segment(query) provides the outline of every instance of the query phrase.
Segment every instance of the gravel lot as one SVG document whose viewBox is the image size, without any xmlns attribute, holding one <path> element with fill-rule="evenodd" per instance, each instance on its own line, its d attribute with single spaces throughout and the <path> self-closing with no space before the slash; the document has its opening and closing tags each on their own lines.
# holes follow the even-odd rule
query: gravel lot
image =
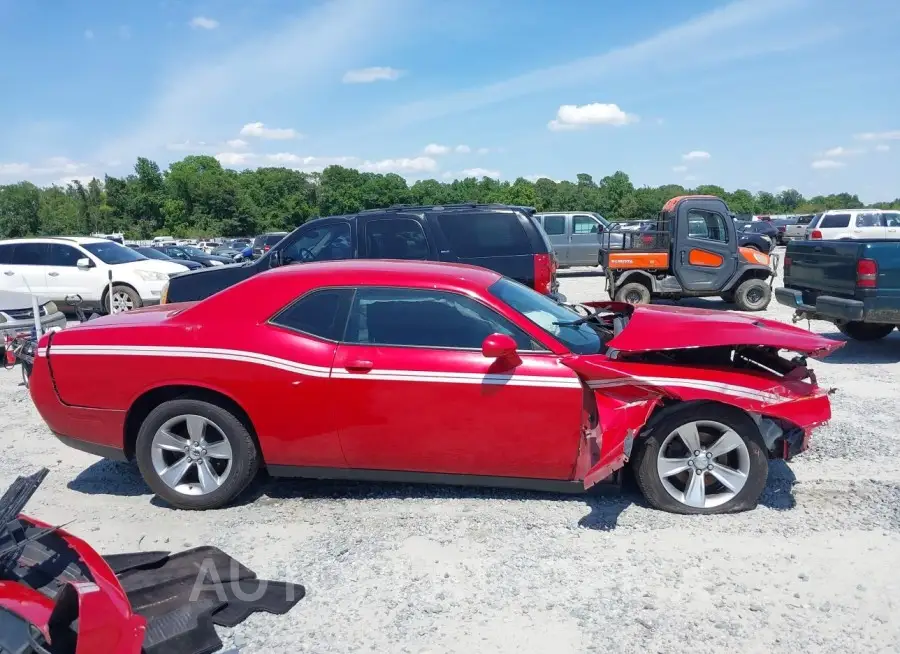
<svg viewBox="0 0 900 654">
<path fill-rule="evenodd" d="M 762 505 L 753 512 L 723 517 L 679 517 L 650 510 L 631 492 L 574 498 L 547 494 L 389 485 L 290 481 L 260 482 L 243 505 L 216 512 L 178 512 L 156 503 L 132 466 L 107 462 L 61 446 L 46 430 L 16 372 L 0 372 L 1 443 L 0 482 L 4 487 L 18 475 L 47 465 L 52 473 L 27 510 L 48 522 L 75 522 L 68 528 L 104 552 L 183 548 L 201 544 L 217 545 L 262 575 L 304 583 L 309 593 L 288 616 L 255 615 L 234 630 L 220 631 L 227 647 L 237 646 L 241 652 L 674 652 L 895 652 L 900 650 L 900 464 L 900 405 L 895 401 L 900 372 L 900 332 L 876 344 L 851 343 L 815 368 L 821 384 L 839 388 L 833 399 L 834 420 L 815 434 L 812 450 L 789 465 L 774 463 Z M 563 272 L 562 290 L 572 301 L 603 298 L 603 278 L 588 270 Z M 789 322 L 790 312 L 773 301 L 766 316 Z M 831 335 L 835 330 L 827 323 L 813 323 L 812 329 Z M 721 302 L 701 300 L 693 305 L 726 307 Z"/>
</svg>

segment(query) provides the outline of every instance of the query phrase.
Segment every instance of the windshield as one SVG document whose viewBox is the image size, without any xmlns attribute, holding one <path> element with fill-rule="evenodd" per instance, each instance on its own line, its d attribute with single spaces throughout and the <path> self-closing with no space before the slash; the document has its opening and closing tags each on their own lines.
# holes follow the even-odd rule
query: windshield
<svg viewBox="0 0 900 654">
<path fill-rule="evenodd" d="M 519 283 L 507 278 L 501 278 L 488 289 L 491 293 L 517 311 L 521 313 L 532 322 L 569 348 L 575 354 L 598 354 L 604 344 L 596 331 L 586 323 L 575 326 L 554 324 L 575 321 L 582 317 L 574 311 L 559 304 L 547 297 Z"/>
<path fill-rule="evenodd" d="M 94 243 L 82 244 L 83 248 L 99 259 L 104 263 L 113 265 L 132 262 L 136 261 L 147 260 L 146 256 L 132 249 L 111 241 Z"/>
<path fill-rule="evenodd" d="M 181 249 L 182 250 L 191 256 L 207 256 L 205 252 L 196 247 L 190 246 L 182 246 Z"/>
<path fill-rule="evenodd" d="M 612 223 L 599 214 L 594 212 L 592 215 L 603 225 L 604 229 L 609 230 L 611 227 Z"/>
<path fill-rule="evenodd" d="M 142 247 L 140 248 L 134 248 L 137 252 L 143 255 L 147 258 L 151 259 L 164 260 L 168 260 L 171 258 L 159 251 L 149 247 Z"/>
</svg>

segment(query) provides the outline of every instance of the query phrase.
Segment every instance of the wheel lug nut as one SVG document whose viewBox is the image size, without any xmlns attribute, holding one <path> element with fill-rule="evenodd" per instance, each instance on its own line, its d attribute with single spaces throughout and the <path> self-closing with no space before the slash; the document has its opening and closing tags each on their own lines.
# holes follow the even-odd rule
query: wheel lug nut
<svg viewBox="0 0 900 654">
<path fill-rule="evenodd" d="M 712 471 L 713 469 L 712 465 L 709 465 L 707 468 L 708 471 Z"/>
<path fill-rule="evenodd" d="M 692 459 L 688 461 L 688 465 L 690 466 L 694 466 L 694 462 Z"/>
<path fill-rule="evenodd" d="M 698 450 L 696 451 L 694 451 L 694 456 L 698 456 L 700 455 L 700 451 Z"/>
<path fill-rule="evenodd" d="M 202 449 L 202 454 L 205 455 L 207 454 L 207 450 L 206 449 Z"/>
<path fill-rule="evenodd" d="M 712 454 L 709 452 L 706 453 L 707 458 L 712 458 Z"/>
<path fill-rule="evenodd" d="M 198 442 L 194 441 L 193 444 L 194 447 L 196 447 L 200 444 Z"/>
<path fill-rule="evenodd" d="M 701 475 L 703 472 L 703 470 L 698 468 L 696 471 L 696 473 L 697 475 Z"/>
</svg>

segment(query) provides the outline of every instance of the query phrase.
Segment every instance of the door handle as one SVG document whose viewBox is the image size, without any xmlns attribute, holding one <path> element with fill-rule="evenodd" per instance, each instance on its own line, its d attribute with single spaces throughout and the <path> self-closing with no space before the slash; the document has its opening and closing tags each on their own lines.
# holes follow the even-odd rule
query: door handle
<svg viewBox="0 0 900 654">
<path fill-rule="evenodd" d="M 52 277 L 56 277 L 60 275 L 59 274 L 58 272 L 49 272 L 48 275 Z"/>
<path fill-rule="evenodd" d="M 364 360 L 356 360 L 348 362 L 344 365 L 345 369 L 351 372 L 355 372 L 362 373 L 370 371 L 374 365 L 372 361 Z"/>
<path fill-rule="evenodd" d="M 685 262 L 685 252 L 683 249 L 680 253 L 680 260 L 681 264 L 684 264 Z"/>
<path fill-rule="evenodd" d="M 4 275 L 7 276 L 13 276 L 15 273 L 12 271 L 4 271 Z"/>
</svg>

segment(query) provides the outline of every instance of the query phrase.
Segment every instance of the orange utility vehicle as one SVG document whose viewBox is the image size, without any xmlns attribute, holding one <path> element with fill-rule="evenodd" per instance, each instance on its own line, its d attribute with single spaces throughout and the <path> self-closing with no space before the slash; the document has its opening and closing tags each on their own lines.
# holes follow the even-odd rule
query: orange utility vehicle
<svg viewBox="0 0 900 654">
<path fill-rule="evenodd" d="M 778 261 L 777 256 L 764 254 L 754 249 L 739 247 L 733 216 L 723 199 L 714 196 L 677 196 L 666 203 L 655 222 L 645 223 L 639 230 L 606 232 L 601 247 L 601 262 L 605 271 L 609 298 L 638 305 L 648 303 L 654 298 L 680 299 L 687 297 L 718 296 L 746 311 L 763 311 L 770 302 Z"/>
</svg>

